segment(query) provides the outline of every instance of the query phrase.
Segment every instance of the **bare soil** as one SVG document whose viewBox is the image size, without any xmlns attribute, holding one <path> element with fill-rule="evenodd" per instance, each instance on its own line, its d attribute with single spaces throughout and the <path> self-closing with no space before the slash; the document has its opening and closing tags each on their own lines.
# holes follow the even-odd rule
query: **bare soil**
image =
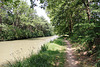
<svg viewBox="0 0 100 67">
<path fill-rule="evenodd" d="M 65 40 L 65 41 L 67 45 L 66 56 L 66 60 L 65 67 L 79 67 L 79 61 L 76 60 L 76 57 L 74 53 L 75 52 L 75 48 L 72 48 L 72 46 L 68 40 Z"/>
</svg>

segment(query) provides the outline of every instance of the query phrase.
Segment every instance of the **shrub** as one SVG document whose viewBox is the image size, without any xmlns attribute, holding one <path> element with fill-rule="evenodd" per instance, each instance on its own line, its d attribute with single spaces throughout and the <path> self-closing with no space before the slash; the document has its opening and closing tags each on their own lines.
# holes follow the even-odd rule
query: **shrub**
<svg viewBox="0 0 100 67">
<path fill-rule="evenodd" d="M 41 48 L 40 53 L 46 51 L 47 51 L 48 47 L 48 46 L 44 44 L 45 45 L 41 46 Z"/>
</svg>

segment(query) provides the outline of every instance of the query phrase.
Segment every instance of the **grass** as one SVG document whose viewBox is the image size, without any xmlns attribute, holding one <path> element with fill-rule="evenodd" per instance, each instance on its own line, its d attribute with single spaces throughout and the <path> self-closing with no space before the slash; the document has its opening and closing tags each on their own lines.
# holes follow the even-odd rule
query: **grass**
<svg viewBox="0 0 100 67">
<path fill-rule="evenodd" d="M 39 53 L 37 54 L 31 54 L 30 57 L 26 58 L 25 58 L 22 60 L 18 60 L 12 63 L 10 62 L 4 67 L 64 67 L 64 64 L 66 59 L 65 55 L 66 55 L 65 51 L 66 49 L 64 41 L 63 43 L 63 38 L 59 38 L 46 44 L 42 46 L 41 45 L 41 49 Z"/>
</svg>

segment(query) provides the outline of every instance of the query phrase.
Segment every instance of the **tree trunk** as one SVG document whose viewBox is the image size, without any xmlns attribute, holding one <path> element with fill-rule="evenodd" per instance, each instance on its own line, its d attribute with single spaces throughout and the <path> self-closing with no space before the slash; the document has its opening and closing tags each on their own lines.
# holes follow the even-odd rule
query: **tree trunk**
<svg viewBox="0 0 100 67">
<path fill-rule="evenodd" d="M 87 14 L 89 22 L 90 22 L 91 17 L 90 13 L 89 2 L 90 1 L 88 1 L 86 9 L 87 10 Z"/>
<path fill-rule="evenodd" d="M 72 14 L 71 16 L 71 33 L 73 29 L 73 25 Z"/>
<path fill-rule="evenodd" d="M 89 2 L 89 0 L 88 0 L 87 5 L 85 1 L 86 0 L 82 0 L 82 1 L 84 4 L 85 5 L 88 18 L 90 24 L 91 15 L 90 14 Z"/>
<path fill-rule="evenodd" d="M 1 20 L 2 17 L 0 15 L 0 24 L 2 24 L 2 18 Z M 0 27 L 0 33 L 2 31 L 2 27 Z"/>
<path fill-rule="evenodd" d="M 71 21 L 69 24 L 69 34 L 73 33 L 72 32 L 71 25 Z"/>
</svg>

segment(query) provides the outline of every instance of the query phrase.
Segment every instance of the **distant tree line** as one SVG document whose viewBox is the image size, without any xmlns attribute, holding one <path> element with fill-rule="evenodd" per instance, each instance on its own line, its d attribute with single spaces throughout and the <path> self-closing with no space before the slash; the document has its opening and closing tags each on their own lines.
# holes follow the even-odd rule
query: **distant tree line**
<svg viewBox="0 0 100 67">
<path fill-rule="evenodd" d="M 25 1 L 17 0 L 1 0 L 0 3 L 0 40 L 9 40 L 20 39 L 27 38 L 38 37 L 49 36 L 53 35 L 53 28 L 51 24 L 47 22 L 48 21 L 44 19 L 46 18 L 40 17 L 37 15 L 35 10 L 33 9 L 35 8 L 30 8 L 30 7 Z"/>
</svg>

